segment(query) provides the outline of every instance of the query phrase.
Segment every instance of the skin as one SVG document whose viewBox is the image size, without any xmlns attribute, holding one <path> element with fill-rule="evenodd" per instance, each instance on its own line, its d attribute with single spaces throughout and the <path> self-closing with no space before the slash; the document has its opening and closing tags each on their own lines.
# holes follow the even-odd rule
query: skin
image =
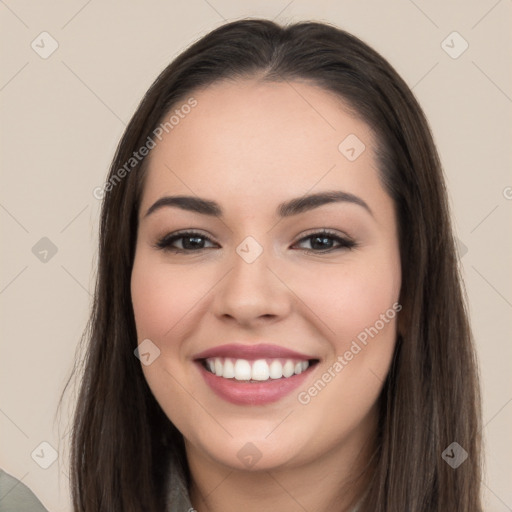
<svg viewBox="0 0 512 512">
<path fill-rule="evenodd" d="M 360 332 L 372 325 L 398 301 L 401 279 L 396 217 L 393 202 L 379 180 L 372 132 L 365 123 L 353 117 L 339 98 L 314 85 L 303 83 L 264 83 L 253 79 L 218 83 L 193 94 L 198 105 L 151 151 L 139 216 L 139 228 L 131 287 L 139 343 L 148 338 L 162 351 L 152 364 L 142 367 L 149 386 L 165 413 L 184 435 L 192 479 L 191 500 L 197 511 L 258 511 L 349 510 L 366 484 L 365 478 L 356 479 L 372 453 L 377 420 L 377 400 L 390 365 L 396 339 L 396 318 L 389 321 L 306 406 L 298 401 L 297 394 L 311 387 L 349 348 Z M 192 356 L 211 347 L 234 343 L 272 343 L 319 358 L 303 386 L 275 403 L 257 406 L 231 404 L 214 394 L 202 379 Z M 335 190 L 355 194 L 372 210 L 347 202 L 329 203 L 288 218 L 279 218 L 275 210 L 280 203 L 310 193 Z M 163 207 L 146 216 L 151 205 L 165 195 L 190 195 L 217 201 L 224 211 L 222 217 L 204 215 L 174 207 Z M 202 241 L 204 248 L 184 254 L 161 250 L 154 246 L 165 235 L 183 229 L 198 230 L 213 241 Z M 334 239 L 314 249 L 308 236 L 325 228 L 357 242 L 356 248 L 340 248 Z M 367 147 L 352 163 L 337 148 L 348 134 L 355 134 Z M 250 235 L 262 246 L 263 253 L 250 265 L 235 250 Z M 262 457 L 250 468 L 236 454 L 250 441 Z"/>
</svg>

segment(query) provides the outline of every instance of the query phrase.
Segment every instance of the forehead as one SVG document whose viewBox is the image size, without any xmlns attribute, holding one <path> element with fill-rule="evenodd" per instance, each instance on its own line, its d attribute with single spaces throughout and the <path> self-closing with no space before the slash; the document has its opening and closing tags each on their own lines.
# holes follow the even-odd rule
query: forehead
<svg viewBox="0 0 512 512">
<path fill-rule="evenodd" d="M 218 82 L 202 90 L 193 92 L 179 104 L 175 105 L 164 121 L 175 113 L 174 120 L 150 154 L 143 203 L 155 200 L 165 193 L 191 193 L 206 197 L 236 197 L 248 204 L 254 201 L 254 205 L 274 199 L 278 201 L 291 195 L 302 195 L 314 188 L 342 188 L 355 194 L 381 189 L 374 154 L 374 137 L 370 128 L 365 122 L 354 117 L 341 99 L 317 86 L 301 82 L 287 82 L 271 83 L 254 80 L 235 81 Z M 194 108 L 180 108 L 187 103 L 192 104 L 190 98 L 196 102 Z"/>
</svg>

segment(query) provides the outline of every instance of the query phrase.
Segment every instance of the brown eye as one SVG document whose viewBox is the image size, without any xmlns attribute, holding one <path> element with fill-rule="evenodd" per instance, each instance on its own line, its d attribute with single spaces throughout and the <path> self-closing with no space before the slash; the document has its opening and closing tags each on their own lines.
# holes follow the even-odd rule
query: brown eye
<svg viewBox="0 0 512 512">
<path fill-rule="evenodd" d="M 156 244 L 157 248 L 165 251 L 180 252 L 196 252 L 200 250 L 211 248 L 204 245 L 207 243 L 213 243 L 210 238 L 203 234 L 198 232 L 182 232 L 178 233 L 172 233 L 161 238 Z"/>
<path fill-rule="evenodd" d="M 299 244 L 305 241 L 309 242 L 310 248 L 305 248 L 306 252 L 313 252 L 317 253 L 328 252 L 341 249 L 351 249 L 357 245 L 353 240 L 347 238 L 341 237 L 338 235 L 328 231 L 323 231 L 311 234 L 299 240 Z"/>
</svg>

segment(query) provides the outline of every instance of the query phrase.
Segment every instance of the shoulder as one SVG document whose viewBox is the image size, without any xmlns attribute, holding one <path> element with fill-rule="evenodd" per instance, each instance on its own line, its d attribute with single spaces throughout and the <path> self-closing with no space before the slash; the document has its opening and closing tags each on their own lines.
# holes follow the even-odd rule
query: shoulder
<svg viewBox="0 0 512 512">
<path fill-rule="evenodd" d="M 0 512 L 49 512 L 42 504 L 28 487 L 19 480 L 0 469 Z"/>
</svg>

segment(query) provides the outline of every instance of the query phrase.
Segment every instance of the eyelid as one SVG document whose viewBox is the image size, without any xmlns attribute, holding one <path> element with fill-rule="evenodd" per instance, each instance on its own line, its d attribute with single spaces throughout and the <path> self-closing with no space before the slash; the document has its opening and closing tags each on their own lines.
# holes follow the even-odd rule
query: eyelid
<svg viewBox="0 0 512 512">
<path fill-rule="evenodd" d="M 163 238 L 168 237 L 170 238 L 175 236 L 192 235 L 199 235 L 212 241 L 214 241 L 214 238 L 210 235 L 208 234 L 204 231 L 198 228 L 190 228 L 188 229 L 184 229 L 180 230 L 170 233 Z"/>
<path fill-rule="evenodd" d="M 356 243 L 354 239 L 346 233 L 337 231 L 329 228 L 314 228 L 304 232 L 299 235 L 294 243 L 295 244 L 301 241 L 314 235 L 325 235 L 330 236 L 334 238 L 339 238 L 351 243 Z"/>
</svg>

